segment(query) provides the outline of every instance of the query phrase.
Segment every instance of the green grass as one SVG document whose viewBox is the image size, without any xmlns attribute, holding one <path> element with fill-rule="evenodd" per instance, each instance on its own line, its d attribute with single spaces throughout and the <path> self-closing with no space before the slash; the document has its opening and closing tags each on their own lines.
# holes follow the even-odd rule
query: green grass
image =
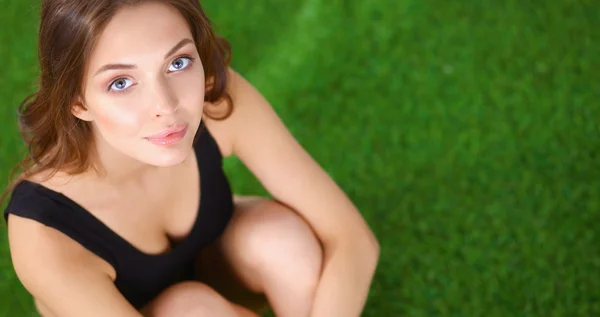
<svg viewBox="0 0 600 317">
<path fill-rule="evenodd" d="M 203 2 L 218 31 L 233 42 L 233 65 L 267 97 L 297 138 L 354 200 L 382 243 L 382 256 L 364 316 L 544 316 L 600 316 L 600 173 L 598 169 L 600 149 L 600 6 L 592 0 L 516 1 L 375 0 L 371 1 L 311 0 L 288 2 L 271 0 L 222 2 L 214 0 Z M 15 110 L 20 100 L 30 92 L 36 72 L 35 49 L 36 12 L 30 0 L 4 0 L 0 14 L 0 101 L 0 178 L 5 180 L 10 167 L 22 154 L 16 131 Z M 31 316 L 31 301 L 13 274 L 3 225 L 0 229 L 0 316 Z M 226 166 L 236 190 L 242 193 L 265 193 L 238 160 L 229 159 Z"/>
</svg>

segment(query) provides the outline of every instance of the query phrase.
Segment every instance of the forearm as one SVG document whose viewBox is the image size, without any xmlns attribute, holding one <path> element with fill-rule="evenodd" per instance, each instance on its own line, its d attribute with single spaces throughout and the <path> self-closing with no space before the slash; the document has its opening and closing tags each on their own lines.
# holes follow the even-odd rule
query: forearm
<svg viewBox="0 0 600 317">
<path fill-rule="evenodd" d="M 362 247 L 355 245 L 348 244 L 345 246 L 341 246 L 330 252 L 326 252 L 324 269 L 316 293 L 312 310 L 311 317 L 349 317 L 360 316 L 366 302 L 369 292 L 371 283 L 376 267 L 379 254 L 378 247 L 371 244 L 364 243 Z"/>
</svg>

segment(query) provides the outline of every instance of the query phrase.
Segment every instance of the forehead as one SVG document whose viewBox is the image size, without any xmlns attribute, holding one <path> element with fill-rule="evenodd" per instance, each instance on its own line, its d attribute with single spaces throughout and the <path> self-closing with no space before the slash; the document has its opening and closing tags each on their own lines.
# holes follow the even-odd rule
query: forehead
<svg viewBox="0 0 600 317">
<path fill-rule="evenodd" d="M 158 56 L 161 60 L 170 48 L 184 38 L 192 38 L 189 26 L 181 14 L 172 6 L 154 1 L 150 1 L 139 5 L 121 8 L 112 18 L 101 33 L 98 38 L 89 60 L 90 68 L 100 66 L 101 64 L 118 62 L 131 63 L 146 58 L 154 58 Z"/>
</svg>

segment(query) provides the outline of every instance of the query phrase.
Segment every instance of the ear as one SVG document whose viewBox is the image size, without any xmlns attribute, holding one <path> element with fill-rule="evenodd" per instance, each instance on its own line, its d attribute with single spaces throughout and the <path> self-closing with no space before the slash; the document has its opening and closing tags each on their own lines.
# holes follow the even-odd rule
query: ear
<svg viewBox="0 0 600 317">
<path fill-rule="evenodd" d="M 92 121 L 93 119 L 92 115 L 89 110 L 79 98 L 71 107 L 71 113 L 76 117 L 84 121 Z"/>
</svg>

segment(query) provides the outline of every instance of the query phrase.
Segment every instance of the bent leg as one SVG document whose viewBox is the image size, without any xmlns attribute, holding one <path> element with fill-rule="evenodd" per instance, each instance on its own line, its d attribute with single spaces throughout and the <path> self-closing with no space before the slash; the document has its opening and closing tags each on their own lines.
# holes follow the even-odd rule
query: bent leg
<svg viewBox="0 0 600 317">
<path fill-rule="evenodd" d="M 264 198 L 236 198 L 236 210 L 230 224 L 217 245 L 203 254 L 199 269 L 201 279 L 231 300 L 256 309 L 260 294 L 264 294 L 276 315 L 281 317 L 308 316 L 312 305 L 315 291 L 319 281 L 322 267 L 322 247 L 308 224 L 294 211 L 280 203 Z"/>
<path fill-rule="evenodd" d="M 207 285 L 197 282 L 183 282 L 170 287 L 162 293 L 148 305 L 140 311 L 146 317 L 169 317 L 173 316 L 184 317 L 200 317 L 204 316 L 225 317 L 257 317 L 257 315 L 245 308 L 228 301 Z"/>
</svg>

